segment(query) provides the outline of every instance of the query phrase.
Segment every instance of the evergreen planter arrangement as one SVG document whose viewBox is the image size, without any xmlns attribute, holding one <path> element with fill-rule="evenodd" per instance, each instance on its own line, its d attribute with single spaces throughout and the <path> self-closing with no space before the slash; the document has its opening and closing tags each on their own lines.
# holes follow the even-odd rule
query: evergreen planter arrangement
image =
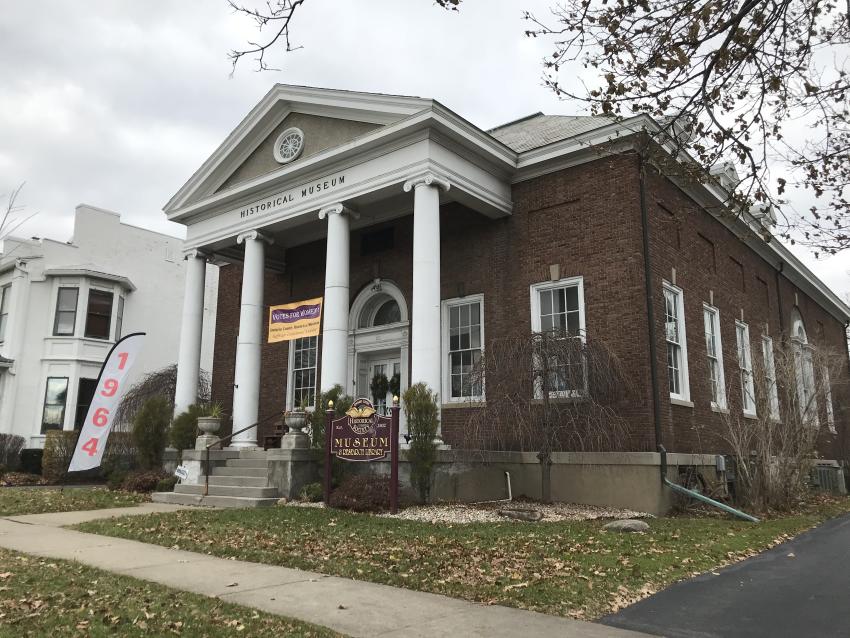
<svg viewBox="0 0 850 638">
<path fill-rule="evenodd" d="M 380 402 L 385 401 L 387 393 L 389 389 L 389 382 L 385 374 L 379 373 L 372 378 L 370 385 L 370 389 L 372 393 L 373 400 L 376 404 Z"/>
</svg>

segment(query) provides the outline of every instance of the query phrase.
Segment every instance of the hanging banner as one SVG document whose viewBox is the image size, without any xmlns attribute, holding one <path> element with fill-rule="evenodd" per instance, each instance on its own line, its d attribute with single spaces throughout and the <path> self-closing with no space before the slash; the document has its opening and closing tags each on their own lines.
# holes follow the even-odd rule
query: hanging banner
<svg viewBox="0 0 850 638">
<path fill-rule="evenodd" d="M 323 298 L 319 297 L 302 301 L 270 307 L 269 316 L 268 342 L 272 343 L 306 337 L 319 336 L 320 328 Z"/>
<path fill-rule="evenodd" d="M 111 430 L 116 410 L 127 388 L 127 376 L 137 359 L 144 342 L 145 333 L 133 333 L 119 340 L 111 349 L 101 369 L 98 379 L 95 394 L 87 413 L 74 454 L 69 467 L 69 472 L 89 470 L 100 466 L 108 436 Z"/>
</svg>

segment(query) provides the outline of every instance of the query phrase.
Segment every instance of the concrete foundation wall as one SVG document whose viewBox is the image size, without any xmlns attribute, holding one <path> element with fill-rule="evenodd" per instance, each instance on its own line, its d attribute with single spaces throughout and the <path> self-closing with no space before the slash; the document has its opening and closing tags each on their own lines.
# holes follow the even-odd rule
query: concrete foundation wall
<svg viewBox="0 0 850 638">
<path fill-rule="evenodd" d="M 674 504 L 674 495 L 660 483 L 661 454 L 648 452 L 626 453 L 554 453 L 551 469 L 551 493 L 553 501 L 625 508 L 661 515 L 668 513 Z M 509 472 L 513 497 L 525 497 L 539 501 L 542 496 L 541 467 L 536 454 L 515 452 L 493 453 L 478 459 L 447 450 L 440 450 L 433 474 L 430 501 L 475 502 L 508 498 L 505 472 Z M 714 455 L 668 454 L 668 479 L 678 481 L 679 467 L 695 465 L 708 483 L 715 482 L 717 474 Z M 388 461 L 365 464 L 352 464 L 350 471 L 388 475 L 390 470 Z M 410 466 L 403 451 L 398 473 L 402 490 L 410 486 Z"/>
</svg>

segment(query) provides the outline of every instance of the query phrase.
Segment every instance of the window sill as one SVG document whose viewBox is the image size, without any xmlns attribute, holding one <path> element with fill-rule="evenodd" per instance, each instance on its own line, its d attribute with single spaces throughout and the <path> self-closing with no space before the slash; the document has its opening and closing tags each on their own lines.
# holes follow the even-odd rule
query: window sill
<svg viewBox="0 0 850 638">
<path fill-rule="evenodd" d="M 441 404 L 441 409 L 444 410 L 449 409 L 476 408 L 486 407 L 486 401 L 481 399 L 474 399 L 476 400 L 460 401 L 455 401 Z"/>
<path fill-rule="evenodd" d="M 754 420 L 758 418 L 758 416 L 756 413 L 743 411 L 743 417 L 748 419 L 752 419 Z"/>
<path fill-rule="evenodd" d="M 671 396 L 670 401 L 671 405 L 675 405 L 683 407 L 694 408 L 694 403 L 688 400 L 672 397 Z"/>
<path fill-rule="evenodd" d="M 729 410 L 728 407 L 723 407 L 715 403 L 711 403 L 711 410 L 714 412 L 722 414 L 729 414 Z"/>
<path fill-rule="evenodd" d="M 587 395 L 576 395 L 572 396 L 552 396 L 547 400 L 551 403 L 570 403 L 583 402 L 588 400 Z M 544 401 L 542 398 L 532 398 L 531 403 L 535 405 L 543 405 Z"/>
</svg>

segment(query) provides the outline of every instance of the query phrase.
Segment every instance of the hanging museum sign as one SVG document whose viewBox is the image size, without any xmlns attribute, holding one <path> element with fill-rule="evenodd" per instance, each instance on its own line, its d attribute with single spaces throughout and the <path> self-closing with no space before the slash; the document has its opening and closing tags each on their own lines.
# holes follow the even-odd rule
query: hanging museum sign
<svg viewBox="0 0 850 638">
<path fill-rule="evenodd" d="M 319 336 L 321 320 L 323 298 L 319 297 L 302 301 L 270 307 L 269 312 L 268 339 L 269 343 L 292 340 L 305 337 Z"/>
</svg>

